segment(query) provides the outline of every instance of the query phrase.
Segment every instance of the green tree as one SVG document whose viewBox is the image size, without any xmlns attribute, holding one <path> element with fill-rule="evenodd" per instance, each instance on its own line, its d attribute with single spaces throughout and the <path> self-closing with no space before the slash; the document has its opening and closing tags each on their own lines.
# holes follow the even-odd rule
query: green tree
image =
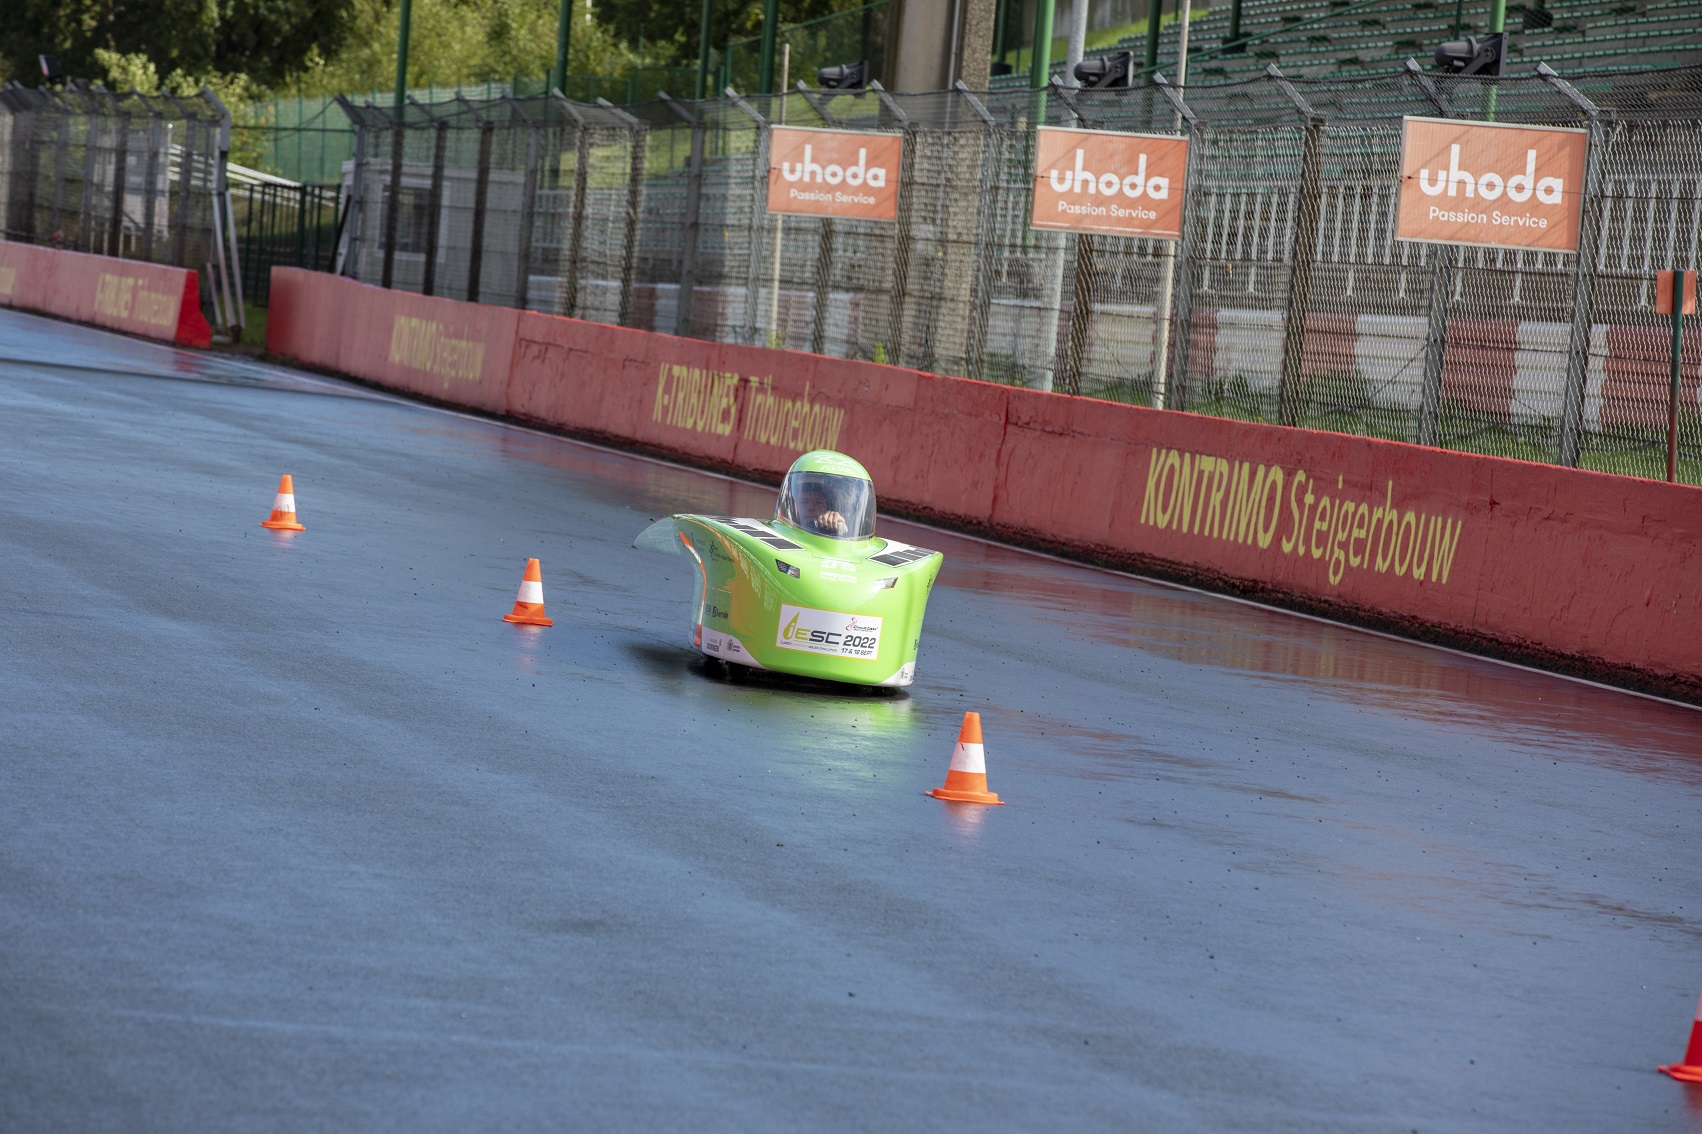
<svg viewBox="0 0 1702 1134">
<path fill-rule="evenodd" d="M 314 56 L 325 58 L 340 53 L 352 25 L 353 8 L 344 0 L 4 0 L 5 15 L 0 20 L 0 79 L 28 79 L 37 73 L 37 54 L 55 54 L 66 74 L 98 80 L 114 78 L 109 69 L 113 57 L 142 58 L 159 74 L 205 78 L 223 75 L 240 75 L 261 88 L 284 83 Z"/>
<path fill-rule="evenodd" d="M 38 52 L 55 53 L 66 73 L 118 87 L 189 92 L 209 84 L 230 104 L 270 93 L 312 95 L 388 89 L 393 85 L 399 20 L 397 0 L 0 0 L 0 79 L 32 80 Z M 542 78 L 553 68 L 559 0 L 413 0 L 408 84 L 449 86 L 520 76 Z M 692 0 L 574 0 L 570 73 L 618 76 L 641 64 L 695 64 L 700 6 Z M 716 0 L 715 44 L 761 31 L 763 0 Z M 860 6 L 856 0 L 779 0 L 780 21 L 787 25 Z"/>
<path fill-rule="evenodd" d="M 601 6 L 597 11 L 619 38 L 634 44 L 642 38 L 658 62 L 693 64 L 697 61 L 701 10 L 700 0 L 626 0 Z M 763 0 L 714 0 L 711 42 L 719 47 L 730 38 L 745 38 L 761 33 L 764 7 Z M 779 24 L 785 26 L 864 6 L 863 0 L 778 0 Z"/>
<path fill-rule="evenodd" d="M 455 85 L 516 76 L 543 79 L 553 67 L 560 0 L 412 0 L 408 82 L 411 87 Z M 352 33 L 342 53 L 310 59 L 285 88 L 289 93 L 318 94 L 389 89 L 394 82 L 399 20 L 398 10 L 391 0 L 354 0 Z M 613 75 L 628 71 L 641 58 L 606 25 L 594 18 L 584 0 L 576 0 L 569 67 L 571 73 Z"/>
</svg>

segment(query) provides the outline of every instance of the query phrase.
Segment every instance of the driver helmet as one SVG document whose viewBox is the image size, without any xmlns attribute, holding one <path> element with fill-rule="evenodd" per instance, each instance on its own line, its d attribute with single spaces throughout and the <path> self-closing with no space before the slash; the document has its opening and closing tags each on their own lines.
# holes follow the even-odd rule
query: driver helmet
<svg viewBox="0 0 1702 1134">
<path fill-rule="evenodd" d="M 869 474 L 858 462 L 842 454 L 828 450 L 815 450 L 797 458 L 783 480 L 775 519 L 805 533 L 839 540 L 866 540 L 873 536 L 876 512 L 875 494 Z"/>
</svg>

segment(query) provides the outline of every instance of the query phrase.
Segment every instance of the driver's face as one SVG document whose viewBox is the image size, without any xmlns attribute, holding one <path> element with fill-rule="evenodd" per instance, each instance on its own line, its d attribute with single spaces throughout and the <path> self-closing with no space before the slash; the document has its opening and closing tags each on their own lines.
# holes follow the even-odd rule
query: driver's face
<svg viewBox="0 0 1702 1134">
<path fill-rule="evenodd" d="M 825 491 L 815 485 L 805 489 L 800 497 L 801 513 L 805 522 L 825 531 L 844 533 L 848 528 L 848 523 L 840 513 L 829 508 L 829 500 Z"/>
</svg>

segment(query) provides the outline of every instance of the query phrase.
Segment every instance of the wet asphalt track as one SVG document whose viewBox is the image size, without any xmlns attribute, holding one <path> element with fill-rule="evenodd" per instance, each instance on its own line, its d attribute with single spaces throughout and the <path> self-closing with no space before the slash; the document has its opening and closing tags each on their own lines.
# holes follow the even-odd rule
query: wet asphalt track
<svg viewBox="0 0 1702 1134">
<path fill-rule="evenodd" d="M 892 523 L 884 531 L 946 551 L 913 690 L 896 698 L 715 680 L 683 645 L 688 564 L 628 548 L 645 521 L 679 509 L 766 515 L 770 491 L 424 408 L 331 381 L 0 312 L 0 1131 L 604 1130 L 1683 1131 L 1702 1129 L 1702 1098 L 1653 1072 L 1681 1053 L 1702 973 L 1702 713 Z M 920 794 L 941 780 L 963 709 L 983 712 L 996 810 L 944 805 Z M 527 555 L 542 557 L 553 630 L 503 624 Z M 293 472 L 306 533 L 281 537 L 258 528 L 281 472 Z"/>
</svg>

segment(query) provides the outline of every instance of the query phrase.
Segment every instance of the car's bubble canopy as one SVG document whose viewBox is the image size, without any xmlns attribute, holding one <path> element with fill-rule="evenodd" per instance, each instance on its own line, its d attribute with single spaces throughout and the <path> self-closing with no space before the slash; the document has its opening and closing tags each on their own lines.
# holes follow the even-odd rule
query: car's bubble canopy
<svg viewBox="0 0 1702 1134">
<path fill-rule="evenodd" d="M 775 518 L 805 533 L 840 540 L 865 540 L 873 537 L 876 515 L 876 501 L 872 483 L 865 469 L 853 459 L 827 449 L 803 454 L 793 465 L 783 481 Z"/>
</svg>

